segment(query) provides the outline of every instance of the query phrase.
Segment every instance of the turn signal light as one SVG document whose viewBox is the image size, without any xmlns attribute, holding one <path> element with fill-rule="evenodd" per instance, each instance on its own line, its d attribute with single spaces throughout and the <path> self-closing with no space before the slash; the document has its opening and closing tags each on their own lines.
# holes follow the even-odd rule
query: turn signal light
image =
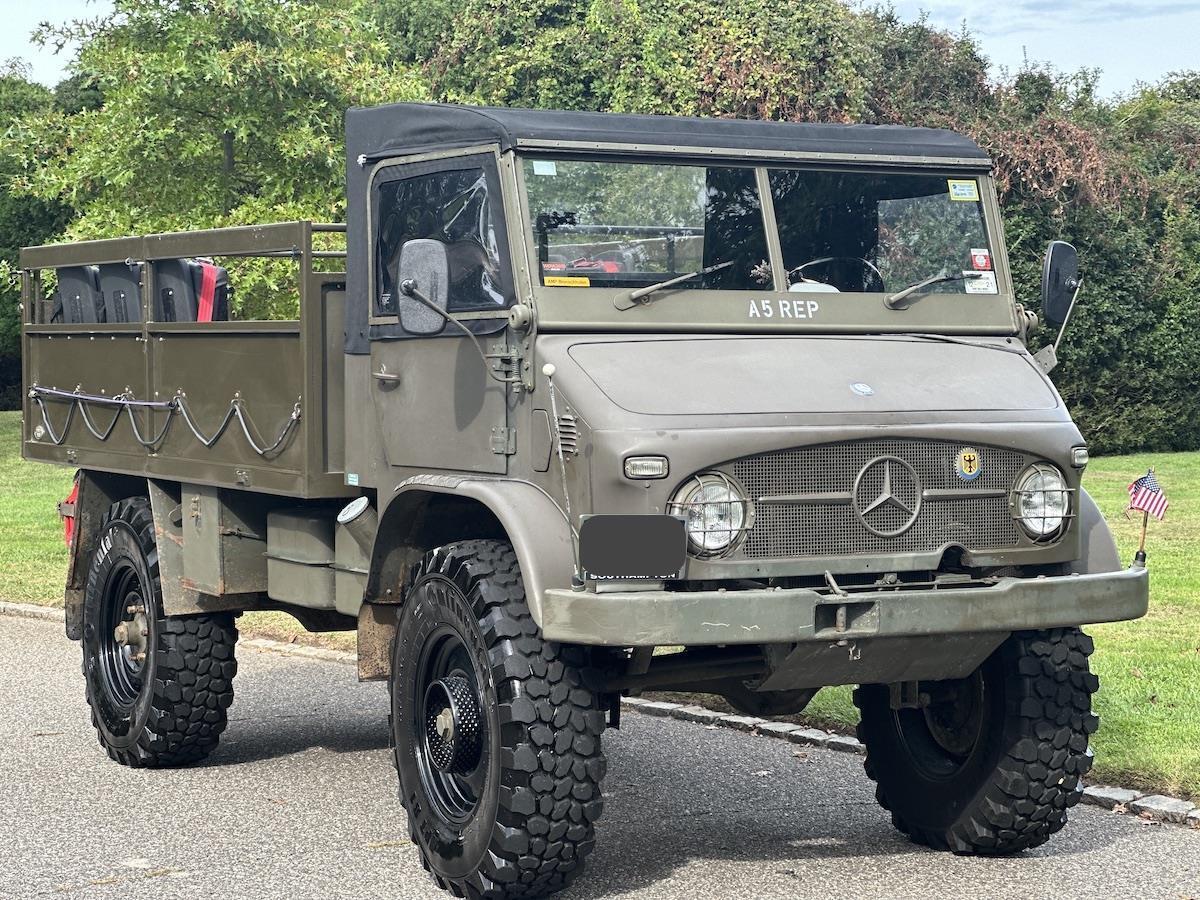
<svg viewBox="0 0 1200 900">
<path fill-rule="evenodd" d="M 668 458 L 660 456 L 638 456 L 626 458 L 624 462 L 624 473 L 627 478 L 637 480 L 666 478 L 669 473 L 669 467 Z"/>
</svg>

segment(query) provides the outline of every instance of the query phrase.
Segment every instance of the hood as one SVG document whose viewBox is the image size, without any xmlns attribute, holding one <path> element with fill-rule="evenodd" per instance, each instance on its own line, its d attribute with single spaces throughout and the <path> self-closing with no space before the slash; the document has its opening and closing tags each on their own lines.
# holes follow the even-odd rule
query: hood
<svg viewBox="0 0 1200 900">
<path fill-rule="evenodd" d="M 571 345 L 570 356 L 613 404 L 631 413 L 658 416 L 752 415 L 756 414 L 946 412 L 1026 412 L 1056 409 L 1060 403 L 1053 387 L 1019 344 L 1000 342 L 970 344 L 930 339 L 898 337 L 728 337 L 598 341 Z"/>
</svg>

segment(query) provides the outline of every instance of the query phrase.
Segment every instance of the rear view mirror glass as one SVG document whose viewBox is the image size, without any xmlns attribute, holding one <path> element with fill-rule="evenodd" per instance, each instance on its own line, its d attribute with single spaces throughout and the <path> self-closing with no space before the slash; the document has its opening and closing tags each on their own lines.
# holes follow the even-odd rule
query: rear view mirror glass
<svg viewBox="0 0 1200 900">
<path fill-rule="evenodd" d="M 1042 292 L 1042 309 L 1046 322 L 1055 327 L 1061 327 L 1065 322 L 1069 314 L 1072 301 L 1079 286 L 1079 265 L 1077 251 L 1070 243 L 1055 241 L 1048 246 L 1043 269 Z"/>
<path fill-rule="evenodd" d="M 427 299 L 438 309 L 445 313 L 448 307 L 449 265 L 446 246 L 438 241 L 430 239 L 413 239 L 402 245 L 398 267 L 398 282 L 401 288 L 399 300 L 400 325 L 406 332 L 416 335 L 436 335 L 445 328 L 446 318 L 411 296 L 405 296 L 405 285 L 411 281 L 413 288 Z"/>
</svg>

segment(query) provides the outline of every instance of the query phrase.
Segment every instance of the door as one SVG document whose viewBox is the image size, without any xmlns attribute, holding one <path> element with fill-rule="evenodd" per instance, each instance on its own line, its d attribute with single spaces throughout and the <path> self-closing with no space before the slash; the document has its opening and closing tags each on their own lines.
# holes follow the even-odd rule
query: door
<svg viewBox="0 0 1200 900">
<path fill-rule="evenodd" d="M 479 154 L 432 161 L 386 164 L 377 169 L 370 189 L 371 295 L 370 333 L 374 414 L 378 416 L 388 462 L 395 466 L 504 474 L 508 454 L 507 386 L 492 379 L 474 344 L 451 322 L 436 336 L 415 336 L 402 331 L 399 316 L 398 264 L 402 247 L 410 240 L 431 239 L 446 244 L 449 261 L 449 311 L 457 315 L 476 335 L 486 351 L 506 338 L 507 310 L 513 301 L 513 284 L 495 154 Z"/>
</svg>

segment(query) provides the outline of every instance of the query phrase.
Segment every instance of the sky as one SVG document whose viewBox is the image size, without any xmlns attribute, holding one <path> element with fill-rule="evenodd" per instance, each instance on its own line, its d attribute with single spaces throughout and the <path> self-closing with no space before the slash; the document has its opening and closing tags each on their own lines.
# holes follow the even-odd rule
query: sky
<svg viewBox="0 0 1200 900">
<path fill-rule="evenodd" d="M 1126 93 L 1138 82 L 1155 83 L 1171 71 L 1200 68 L 1200 0 L 1145 0 L 1141 2 L 1118 2 L 1114 0 L 893 0 L 901 19 L 912 20 L 924 11 L 932 24 L 956 31 L 965 23 L 979 40 L 997 75 L 1002 67 L 1015 72 L 1025 59 L 1052 63 L 1061 70 L 1073 71 L 1083 67 L 1102 69 L 1099 85 L 1102 95 Z M 71 52 L 57 54 L 34 46 L 28 37 L 41 20 L 58 22 L 101 15 L 111 9 L 111 0 L 0 0 L 0 63 L 18 56 L 32 67 L 32 78 L 51 86 L 64 76 Z"/>
<path fill-rule="evenodd" d="M 1111 0 L 909 0 L 896 0 L 894 6 L 902 19 L 912 20 L 925 10 L 932 24 L 956 31 L 965 23 L 976 37 L 997 74 L 1001 66 L 1015 72 L 1025 60 L 1053 63 L 1059 70 L 1074 71 L 1083 68 L 1101 68 L 1099 91 L 1104 95 L 1127 93 L 1137 82 L 1154 83 L 1172 71 L 1200 70 L 1200 0 L 1145 0 L 1141 2 L 1118 2 Z"/>
</svg>

